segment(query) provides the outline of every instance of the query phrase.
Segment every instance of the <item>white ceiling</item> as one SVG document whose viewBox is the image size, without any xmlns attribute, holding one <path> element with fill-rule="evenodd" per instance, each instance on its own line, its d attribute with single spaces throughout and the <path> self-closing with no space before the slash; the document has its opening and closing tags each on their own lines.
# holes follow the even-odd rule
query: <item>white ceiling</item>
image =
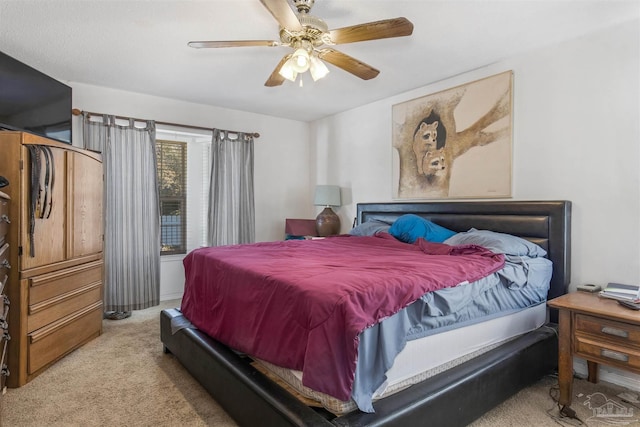
<svg viewBox="0 0 640 427">
<path fill-rule="evenodd" d="M 379 77 L 366 82 L 329 64 L 330 75 L 314 84 L 306 73 L 303 88 L 287 81 L 280 87 L 267 88 L 264 83 L 289 47 L 251 47 L 216 49 L 191 49 L 186 44 L 192 40 L 278 40 L 278 24 L 258 0 L 145 0 L 127 1 L 105 0 L 1 0 L 0 5 L 0 50 L 62 81 L 84 83 L 304 121 L 311 121 L 400 93 L 531 50 L 640 17 L 639 0 L 504 0 L 500 1 L 478 0 L 317 0 L 311 13 L 325 20 L 331 29 L 384 19 L 404 16 L 414 23 L 413 36 L 340 45 L 335 48 L 380 70 Z"/>
</svg>

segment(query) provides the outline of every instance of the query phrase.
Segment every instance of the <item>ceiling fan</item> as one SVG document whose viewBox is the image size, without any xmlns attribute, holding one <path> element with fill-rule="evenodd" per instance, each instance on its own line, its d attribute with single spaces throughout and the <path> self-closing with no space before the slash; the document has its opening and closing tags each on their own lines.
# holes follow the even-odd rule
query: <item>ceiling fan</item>
<svg viewBox="0 0 640 427">
<path fill-rule="evenodd" d="M 413 24 L 403 17 L 372 22 L 331 30 L 323 20 L 309 13 L 316 0 L 292 0 L 297 10 L 296 14 L 285 0 L 259 0 L 280 24 L 279 40 L 198 41 L 189 41 L 188 46 L 195 48 L 216 48 L 262 46 L 270 47 L 281 46 L 292 47 L 294 51 L 284 56 L 264 84 L 270 87 L 281 85 L 285 79 L 295 81 L 298 74 L 309 70 L 314 81 L 326 76 L 329 70 L 321 60 L 328 62 L 364 80 L 372 79 L 379 74 L 378 70 L 350 56 L 336 50 L 329 46 L 340 44 L 412 35 Z"/>
</svg>

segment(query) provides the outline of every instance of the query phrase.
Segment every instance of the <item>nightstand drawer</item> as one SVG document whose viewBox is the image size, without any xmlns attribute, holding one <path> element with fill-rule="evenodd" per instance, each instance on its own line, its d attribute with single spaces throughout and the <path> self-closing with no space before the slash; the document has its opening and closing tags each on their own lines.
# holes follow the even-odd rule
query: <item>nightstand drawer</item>
<svg viewBox="0 0 640 427">
<path fill-rule="evenodd" d="M 593 335 L 624 345 L 631 345 L 640 346 L 640 326 L 604 319 L 597 317 L 579 314 L 576 314 L 575 321 L 575 327 L 576 333 L 587 333 Z"/>
<path fill-rule="evenodd" d="M 640 350 L 629 346 L 624 346 L 607 343 L 590 337 L 580 335 L 576 335 L 574 344 L 575 344 L 574 352 L 577 356 L 609 365 L 640 372 Z"/>
</svg>

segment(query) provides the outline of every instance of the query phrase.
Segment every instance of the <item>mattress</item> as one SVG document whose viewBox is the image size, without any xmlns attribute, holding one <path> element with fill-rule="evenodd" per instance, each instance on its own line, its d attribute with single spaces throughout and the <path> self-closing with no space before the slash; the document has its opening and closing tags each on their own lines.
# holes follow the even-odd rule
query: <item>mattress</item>
<svg viewBox="0 0 640 427">
<path fill-rule="evenodd" d="M 545 302 L 521 311 L 440 333 L 409 341 L 396 358 L 393 365 L 386 373 L 387 380 L 374 392 L 374 400 L 383 398 L 427 379 L 489 351 L 508 341 L 542 326 L 546 320 L 547 312 Z M 302 385 L 302 372 L 283 368 L 261 360 L 256 360 L 262 367 L 276 376 L 304 398 L 313 400 L 326 409 L 336 415 L 342 415 L 358 408 L 353 400 L 344 401 L 316 391 Z"/>
</svg>

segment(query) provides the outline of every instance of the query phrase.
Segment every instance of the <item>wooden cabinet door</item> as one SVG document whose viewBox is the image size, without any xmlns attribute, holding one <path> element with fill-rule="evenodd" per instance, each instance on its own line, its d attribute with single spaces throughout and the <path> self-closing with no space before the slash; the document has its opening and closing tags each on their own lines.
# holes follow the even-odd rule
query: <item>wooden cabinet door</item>
<svg viewBox="0 0 640 427">
<path fill-rule="evenodd" d="M 75 152 L 68 152 L 67 157 L 68 175 L 69 179 L 67 203 L 68 217 L 68 236 L 67 257 L 72 258 L 103 252 L 103 172 L 102 163 L 91 157 Z"/>
<path fill-rule="evenodd" d="M 21 215 L 22 224 L 21 231 L 22 253 L 20 270 L 26 270 L 66 260 L 66 206 L 67 192 L 66 185 L 67 179 L 66 150 L 56 147 L 50 147 L 53 155 L 53 185 L 48 196 L 51 201 L 51 213 L 40 219 L 39 212 L 31 213 L 31 159 L 27 146 L 22 146 L 22 157 L 23 162 L 22 177 L 22 195 L 23 207 Z M 33 226 L 33 236 L 30 231 Z"/>
</svg>

